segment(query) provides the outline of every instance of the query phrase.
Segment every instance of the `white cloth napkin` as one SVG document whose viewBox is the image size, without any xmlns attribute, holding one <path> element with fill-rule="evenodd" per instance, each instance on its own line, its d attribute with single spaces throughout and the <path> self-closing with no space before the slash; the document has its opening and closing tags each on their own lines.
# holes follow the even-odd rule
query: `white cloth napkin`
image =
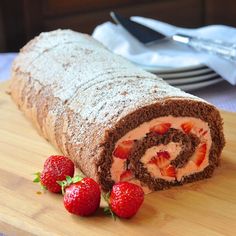
<svg viewBox="0 0 236 236">
<path fill-rule="evenodd" d="M 101 42 L 112 51 L 127 58 L 135 63 L 145 66 L 150 66 L 160 68 L 173 68 L 189 66 L 196 66 L 200 64 L 204 64 L 213 69 L 225 79 L 229 82 L 234 85 L 236 84 L 236 63 L 225 60 L 215 55 L 199 52 L 197 52 L 189 47 L 172 41 L 155 43 L 153 46 L 145 46 L 127 32 L 122 26 L 114 24 L 110 22 L 106 22 L 96 27 L 92 35 L 96 39 Z M 215 25 L 194 29 L 189 29 L 177 27 L 172 25 L 155 20 L 141 17 L 132 17 L 133 20 L 149 27 L 155 29 L 164 34 L 170 36 L 176 33 L 185 33 L 191 36 L 196 36 L 208 39 L 217 39 L 236 44 L 236 29 L 232 27 L 220 25 Z"/>
<path fill-rule="evenodd" d="M 13 59 L 16 57 L 17 53 L 0 53 L 0 82 L 10 78 L 10 70 L 12 63 Z"/>
</svg>

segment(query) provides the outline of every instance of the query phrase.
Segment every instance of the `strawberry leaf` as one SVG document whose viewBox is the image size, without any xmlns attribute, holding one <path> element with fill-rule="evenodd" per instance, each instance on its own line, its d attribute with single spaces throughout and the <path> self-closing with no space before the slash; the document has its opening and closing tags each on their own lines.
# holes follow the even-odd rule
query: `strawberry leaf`
<svg viewBox="0 0 236 236">
<path fill-rule="evenodd" d="M 83 178 L 81 176 L 77 175 L 72 178 L 72 183 L 76 183 L 82 180 Z"/>
<path fill-rule="evenodd" d="M 35 174 L 34 172 L 35 178 L 33 181 L 33 182 L 38 183 L 40 182 L 40 175 L 41 173 L 40 172 L 36 172 Z"/>
<path fill-rule="evenodd" d="M 71 177 L 70 176 L 66 176 L 66 180 L 68 185 L 71 185 L 69 184 L 73 183 L 73 181 Z"/>
<path fill-rule="evenodd" d="M 61 186 L 62 192 L 63 196 L 65 193 L 65 187 L 69 186 L 66 180 L 62 180 L 64 181 L 55 181 Z"/>
<path fill-rule="evenodd" d="M 116 221 L 117 216 L 116 216 L 114 212 L 110 209 L 111 215 L 113 220 Z"/>
<path fill-rule="evenodd" d="M 64 181 L 56 181 L 61 187 L 64 186 Z"/>
<path fill-rule="evenodd" d="M 110 192 L 110 191 L 106 193 L 102 193 L 102 196 L 105 201 L 109 204 Z"/>
<path fill-rule="evenodd" d="M 32 181 L 35 183 L 39 183 L 40 181 L 40 177 L 34 177 L 36 178 Z"/>
<path fill-rule="evenodd" d="M 109 202 L 110 195 L 110 191 L 106 193 L 102 193 L 102 196 L 104 200 L 105 200 L 108 205 L 109 206 L 104 207 L 104 210 L 103 210 L 105 214 L 106 215 L 110 215 L 114 221 L 115 219 L 116 221 L 116 217 L 117 217 L 113 211 L 111 210 Z"/>
<path fill-rule="evenodd" d="M 46 186 L 45 186 L 41 184 L 40 185 L 40 186 L 43 191 L 47 190 Z"/>
<path fill-rule="evenodd" d="M 35 177 L 36 176 L 34 180 L 32 181 L 35 183 L 40 183 L 40 186 L 41 190 L 45 191 L 46 190 L 47 190 L 46 186 L 42 185 L 41 180 L 40 182 L 40 177 L 41 173 L 39 172 L 34 173 Z"/>
<path fill-rule="evenodd" d="M 62 190 L 62 193 L 64 196 L 65 192 L 65 188 L 69 186 L 74 183 L 76 183 L 82 180 L 83 178 L 81 176 L 77 175 L 75 177 L 71 178 L 70 176 L 66 176 L 66 180 L 61 181 L 57 181 L 57 183 L 61 186 Z"/>
<path fill-rule="evenodd" d="M 104 211 L 105 215 L 111 216 L 113 220 L 116 220 L 116 216 L 112 210 L 111 210 L 109 206 L 108 206 L 104 208 Z"/>
<path fill-rule="evenodd" d="M 107 206 L 106 206 L 103 211 L 105 211 L 103 212 L 107 215 L 108 215 L 112 214 L 110 212 L 110 208 Z"/>
</svg>

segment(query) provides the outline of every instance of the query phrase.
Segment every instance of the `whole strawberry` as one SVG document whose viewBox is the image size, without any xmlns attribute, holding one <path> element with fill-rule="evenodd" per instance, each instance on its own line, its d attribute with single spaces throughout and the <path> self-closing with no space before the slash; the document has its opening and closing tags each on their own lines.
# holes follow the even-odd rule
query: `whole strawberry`
<svg viewBox="0 0 236 236">
<path fill-rule="evenodd" d="M 36 173 L 37 176 L 34 182 L 40 182 L 43 188 L 45 188 L 50 191 L 56 193 L 62 192 L 61 191 L 61 187 L 57 182 L 57 181 L 61 181 L 66 179 L 66 175 L 67 176 L 73 177 L 74 173 L 74 165 L 72 161 L 66 157 L 64 156 L 55 155 L 47 158 L 44 164 L 44 168 L 41 174 L 40 172 Z"/>
<path fill-rule="evenodd" d="M 74 180 L 67 177 L 67 183 L 64 181 L 60 184 L 65 186 L 64 203 L 65 208 L 71 213 L 76 215 L 83 216 L 88 216 L 94 213 L 98 208 L 100 204 L 101 192 L 99 185 L 92 179 L 90 178 L 84 178 L 78 182 Z"/>
<path fill-rule="evenodd" d="M 137 185 L 127 182 L 119 182 L 114 185 L 110 194 L 109 203 L 110 211 L 112 211 L 116 215 L 122 218 L 130 218 L 134 216 L 137 212 L 142 204 L 144 199 L 144 193 L 141 187 Z"/>
</svg>

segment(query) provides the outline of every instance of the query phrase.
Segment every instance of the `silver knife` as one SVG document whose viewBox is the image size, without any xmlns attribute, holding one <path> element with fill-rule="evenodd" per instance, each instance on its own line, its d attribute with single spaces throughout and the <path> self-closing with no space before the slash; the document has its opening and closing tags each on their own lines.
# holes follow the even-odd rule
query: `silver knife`
<svg viewBox="0 0 236 236">
<path fill-rule="evenodd" d="M 116 23 L 121 25 L 131 34 L 142 43 L 146 45 L 156 43 L 161 40 L 167 39 L 176 41 L 177 42 L 185 44 L 189 46 L 198 51 L 202 51 L 213 54 L 217 55 L 233 62 L 236 62 L 236 44 L 227 43 L 219 40 L 211 40 L 200 38 L 190 36 L 183 34 L 176 34 L 170 37 L 168 37 L 159 32 L 133 21 L 118 14 L 112 11 L 110 14 L 112 18 Z"/>
</svg>

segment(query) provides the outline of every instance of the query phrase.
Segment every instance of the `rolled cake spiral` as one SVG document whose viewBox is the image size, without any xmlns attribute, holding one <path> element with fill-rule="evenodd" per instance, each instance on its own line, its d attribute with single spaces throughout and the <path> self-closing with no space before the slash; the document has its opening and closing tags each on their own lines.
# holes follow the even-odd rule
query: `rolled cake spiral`
<svg viewBox="0 0 236 236">
<path fill-rule="evenodd" d="M 58 30 L 47 33 L 43 33 L 28 43 L 21 51 L 15 61 L 12 70 L 10 90 L 12 97 L 19 107 L 33 123 L 44 137 L 52 143 L 65 155 L 69 156 L 83 173 L 99 182 L 104 190 L 109 190 L 116 181 L 129 181 L 141 185 L 145 190 L 150 191 L 164 189 L 172 186 L 210 177 L 219 162 L 219 158 L 225 142 L 222 127 L 222 120 L 218 111 L 214 106 L 201 99 L 186 93 L 165 83 L 162 79 L 150 73 L 143 71 L 121 57 L 113 54 L 98 42 L 89 36 L 69 30 Z"/>
</svg>

